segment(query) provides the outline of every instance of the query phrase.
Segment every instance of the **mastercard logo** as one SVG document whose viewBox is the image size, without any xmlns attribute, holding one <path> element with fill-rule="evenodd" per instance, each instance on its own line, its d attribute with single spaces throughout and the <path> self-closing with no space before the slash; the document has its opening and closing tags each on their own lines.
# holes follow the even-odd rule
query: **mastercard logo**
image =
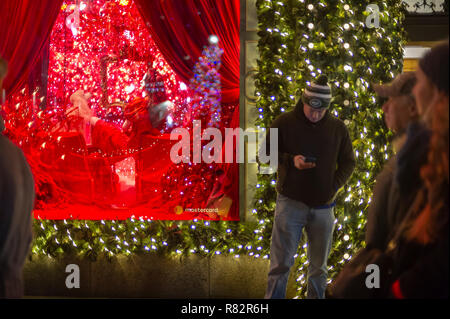
<svg viewBox="0 0 450 319">
<path fill-rule="evenodd" d="M 174 209 L 175 214 L 179 215 L 183 213 L 183 208 L 180 206 L 176 206 Z"/>
</svg>

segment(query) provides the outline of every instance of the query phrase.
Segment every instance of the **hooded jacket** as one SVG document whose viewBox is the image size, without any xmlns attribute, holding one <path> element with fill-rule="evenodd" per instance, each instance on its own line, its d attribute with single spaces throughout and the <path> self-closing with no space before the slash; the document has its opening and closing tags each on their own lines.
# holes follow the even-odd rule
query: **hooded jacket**
<svg viewBox="0 0 450 319">
<path fill-rule="evenodd" d="M 278 162 L 277 192 L 294 200 L 300 201 L 309 206 L 315 208 L 325 205 L 333 204 L 337 192 L 349 179 L 355 167 L 356 163 L 348 130 L 343 122 L 327 112 L 323 119 L 316 123 L 312 123 L 306 117 L 303 110 L 303 102 L 299 101 L 294 110 L 281 115 L 273 121 L 271 128 L 278 128 L 278 151 L 279 155 Z M 316 167 L 299 171 L 294 165 L 293 159 L 295 155 L 311 156 L 317 158 Z M 270 130 L 266 140 L 266 149 L 270 149 Z"/>
</svg>

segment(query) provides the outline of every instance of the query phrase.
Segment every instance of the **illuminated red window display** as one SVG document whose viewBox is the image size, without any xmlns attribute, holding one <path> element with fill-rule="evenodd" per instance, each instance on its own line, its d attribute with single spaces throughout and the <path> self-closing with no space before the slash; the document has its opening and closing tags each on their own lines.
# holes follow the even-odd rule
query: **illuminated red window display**
<svg viewBox="0 0 450 319">
<path fill-rule="evenodd" d="M 200 108 L 198 92 L 193 85 L 195 77 L 202 77 L 194 69 L 191 83 L 178 76 L 168 63 L 153 39 L 135 3 L 127 0 L 98 0 L 86 1 L 68 0 L 63 3 L 49 39 L 48 75 L 46 96 L 42 97 L 27 87 L 11 96 L 5 103 L 7 134 L 23 148 L 32 169 L 36 183 L 36 202 L 35 217 L 46 219 L 125 219 L 132 218 L 185 220 L 194 218 L 232 220 L 239 219 L 237 196 L 233 198 L 231 193 L 238 194 L 238 183 L 230 177 L 230 170 L 225 164 L 187 163 L 175 164 L 170 157 L 170 150 L 177 141 L 170 139 L 170 132 L 176 128 L 192 129 L 192 120 L 199 119 L 207 126 L 214 112 L 220 112 L 221 118 L 215 127 L 222 128 L 230 125 L 238 105 L 220 107 L 221 91 L 217 91 L 215 108 L 209 105 L 209 114 Z M 219 77 L 215 79 L 208 70 L 208 78 L 200 79 L 211 91 Z M 220 62 L 222 49 L 217 47 L 216 56 L 208 56 Z M 87 107 L 91 114 L 82 114 Z M 217 194 L 221 192 L 223 196 L 218 201 Z M 232 172 L 237 179 L 237 169 Z"/>
</svg>

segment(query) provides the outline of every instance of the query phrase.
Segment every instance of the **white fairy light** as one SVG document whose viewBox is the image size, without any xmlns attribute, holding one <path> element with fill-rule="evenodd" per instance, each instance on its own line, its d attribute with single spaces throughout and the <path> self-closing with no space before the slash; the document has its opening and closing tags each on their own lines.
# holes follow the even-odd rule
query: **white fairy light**
<svg viewBox="0 0 450 319">
<path fill-rule="evenodd" d="M 210 35 L 208 39 L 209 43 L 214 45 L 219 43 L 219 37 L 216 35 Z"/>
</svg>

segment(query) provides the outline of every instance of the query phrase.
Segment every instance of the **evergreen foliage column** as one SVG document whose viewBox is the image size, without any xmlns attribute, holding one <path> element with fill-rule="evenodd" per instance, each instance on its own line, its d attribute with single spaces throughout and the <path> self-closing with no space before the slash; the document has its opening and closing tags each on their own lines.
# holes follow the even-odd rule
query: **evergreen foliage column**
<svg viewBox="0 0 450 319">
<path fill-rule="evenodd" d="M 262 130 L 269 128 L 273 120 L 282 113 L 293 109 L 307 83 L 321 74 L 328 75 L 334 96 L 330 112 L 345 122 L 350 132 L 357 161 L 355 172 L 345 187 L 341 189 L 337 200 L 334 242 L 329 261 L 329 278 L 334 278 L 344 264 L 364 243 L 365 224 L 375 178 L 391 154 L 391 149 L 388 142 L 390 135 L 384 124 L 381 106 L 383 102 L 376 96 L 371 87 L 371 83 L 389 82 L 402 70 L 403 50 L 406 38 L 403 23 L 406 11 L 401 1 L 322 0 L 318 1 L 306 0 L 257 0 L 260 39 L 258 45 L 260 56 L 256 78 L 256 94 L 259 98 L 257 104 L 259 115 L 256 126 Z M 264 221 L 265 247 L 269 246 L 276 196 L 275 186 L 276 174 L 270 175 L 259 175 L 255 203 L 254 213 L 260 221 Z M 306 246 L 300 244 L 296 260 L 298 296 L 304 296 L 306 282 Z"/>
</svg>

